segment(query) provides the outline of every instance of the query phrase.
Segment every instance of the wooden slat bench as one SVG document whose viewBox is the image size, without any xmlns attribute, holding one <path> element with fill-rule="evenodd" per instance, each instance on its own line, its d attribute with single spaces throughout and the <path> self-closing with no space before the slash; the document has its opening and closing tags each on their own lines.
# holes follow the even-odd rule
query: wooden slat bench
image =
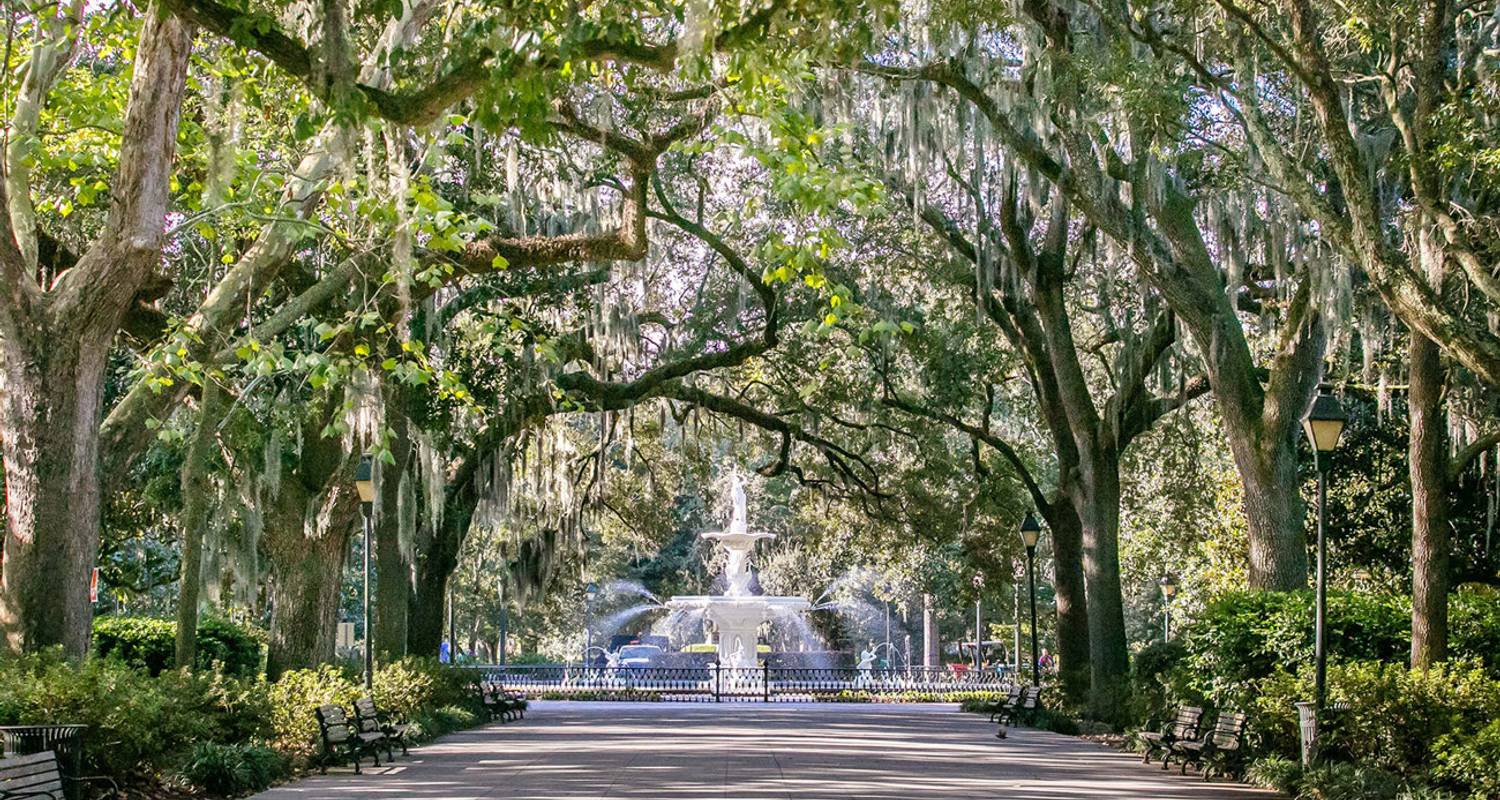
<svg viewBox="0 0 1500 800">
<path fill-rule="evenodd" d="M 996 715 L 999 726 L 996 736 L 1002 739 L 1007 738 L 1007 728 L 1019 721 L 1029 721 L 1034 718 L 1040 707 L 1040 695 L 1041 691 L 1039 687 L 1026 687 L 1022 692 L 1019 702 L 1010 707 L 1004 708 Z"/>
<path fill-rule="evenodd" d="M 356 700 L 354 707 L 358 729 L 362 734 L 375 733 L 380 734 L 389 759 L 394 759 L 394 748 L 399 746 L 404 755 L 409 755 L 407 743 L 404 737 L 410 728 L 409 724 L 395 722 L 387 715 L 379 711 L 372 698 L 367 697 Z"/>
<path fill-rule="evenodd" d="M 1009 687 L 1006 697 L 990 704 L 988 709 L 990 722 L 998 722 L 999 715 L 1009 709 L 1014 709 L 1021 700 L 1025 687 L 1019 684 Z"/>
<path fill-rule="evenodd" d="M 480 700 L 492 719 L 497 719 L 504 721 L 524 718 L 524 713 L 529 704 L 525 698 L 514 693 L 508 692 L 498 683 L 487 682 L 480 685 Z"/>
<path fill-rule="evenodd" d="M 1181 755 L 1183 760 L 1181 771 L 1184 776 L 1189 766 L 1193 766 L 1201 770 L 1204 781 L 1209 780 L 1214 773 L 1232 778 L 1238 775 L 1242 758 L 1247 719 L 1246 714 L 1227 712 L 1218 715 L 1214 728 L 1199 741 L 1179 741 L 1172 746 L 1173 752 Z"/>
<path fill-rule="evenodd" d="M 1147 730 L 1139 733 L 1138 737 L 1144 747 L 1143 763 L 1149 764 L 1154 754 L 1160 754 L 1162 759 L 1162 770 L 1167 769 L 1172 756 L 1172 745 L 1179 741 L 1198 740 L 1203 711 L 1201 707 L 1184 706 L 1178 709 L 1172 723 L 1161 731 Z"/>
<path fill-rule="evenodd" d="M 319 727 L 322 750 L 319 761 L 320 771 L 325 775 L 329 764 L 351 763 L 356 773 L 360 772 L 360 758 L 366 755 L 371 756 L 374 766 L 379 766 L 378 750 L 385 737 L 380 732 L 370 733 L 359 731 L 351 721 L 342 707 L 335 704 L 318 706 L 315 712 Z"/>
<path fill-rule="evenodd" d="M 93 784 L 103 787 L 107 797 L 118 798 L 118 790 L 112 779 L 104 777 L 65 777 L 61 774 L 55 753 L 51 750 L 40 753 L 21 755 L 0 759 L 0 800 L 64 800 L 68 796 L 65 787 L 82 783 Z"/>
</svg>

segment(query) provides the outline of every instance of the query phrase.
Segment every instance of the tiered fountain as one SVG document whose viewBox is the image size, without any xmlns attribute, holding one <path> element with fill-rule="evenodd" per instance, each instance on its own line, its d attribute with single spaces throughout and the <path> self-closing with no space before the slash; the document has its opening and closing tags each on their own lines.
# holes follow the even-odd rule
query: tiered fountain
<svg viewBox="0 0 1500 800">
<path fill-rule="evenodd" d="M 701 533 L 702 538 L 719 542 L 727 552 L 727 562 L 723 572 L 726 582 L 726 593 L 721 595 L 673 596 L 665 604 L 670 610 L 702 611 L 717 629 L 717 660 L 721 667 L 752 668 L 758 666 L 757 635 L 759 627 L 774 614 L 799 613 L 810 609 L 810 603 L 803 597 L 758 595 L 751 592 L 752 573 L 749 556 L 758 540 L 775 538 L 775 534 L 749 531 L 747 525 L 745 488 L 743 481 L 737 474 L 733 479 L 731 520 L 726 531 Z"/>
</svg>

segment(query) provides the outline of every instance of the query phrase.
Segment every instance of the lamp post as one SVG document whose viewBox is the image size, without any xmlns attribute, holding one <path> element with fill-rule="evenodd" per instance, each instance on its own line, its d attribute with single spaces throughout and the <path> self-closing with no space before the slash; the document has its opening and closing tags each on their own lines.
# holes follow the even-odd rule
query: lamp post
<svg viewBox="0 0 1500 800">
<path fill-rule="evenodd" d="M 1336 448 L 1347 419 L 1336 397 L 1325 392 L 1316 397 L 1304 422 L 1304 430 L 1314 450 L 1314 462 L 1318 477 L 1317 500 L 1317 527 L 1315 593 L 1315 681 L 1311 720 L 1303 722 L 1304 739 L 1303 760 L 1308 763 L 1315 757 L 1326 704 L 1326 573 L 1327 550 L 1325 528 L 1327 471 L 1332 466 L 1328 457 Z"/>
<path fill-rule="evenodd" d="M 1165 574 L 1158 582 L 1164 601 L 1164 642 L 1170 640 L 1171 624 L 1171 606 L 1178 588 L 1175 578 L 1169 574 Z"/>
<path fill-rule="evenodd" d="M 584 667 L 588 665 L 589 652 L 592 648 L 592 631 L 591 624 L 592 604 L 598 595 L 599 589 L 595 583 L 590 582 L 585 589 L 585 646 L 583 654 Z"/>
<path fill-rule="evenodd" d="M 1027 552 L 1027 562 L 1031 631 L 1031 667 L 1033 686 L 1040 686 L 1038 655 L 1038 643 L 1034 563 L 1036 547 L 1041 534 L 1041 526 L 1034 514 L 1028 511 L 1020 527 L 1020 533 Z"/>
<path fill-rule="evenodd" d="M 499 664 L 502 668 L 507 665 L 508 635 L 508 607 L 506 603 L 505 588 L 505 576 L 503 568 L 497 582 L 498 586 L 499 608 L 499 636 L 497 658 Z"/>
<path fill-rule="evenodd" d="M 363 520 L 363 631 L 363 679 L 366 690 L 371 689 L 373 677 L 373 649 L 371 637 L 371 600 L 370 589 L 371 577 L 372 515 L 375 492 L 373 477 L 373 455 L 366 453 L 361 456 L 355 471 L 355 482 L 361 504 Z"/>
<path fill-rule="evenodd" d="M 976 573 L 972 579 L 972 583 L 976 591 L 975 618 L 975 645 L 973 658 L 976 675 L 981 670 L 982 628 L 982 600 L 981 593 L 985 582 L 982 574 Z"/>
</svg>

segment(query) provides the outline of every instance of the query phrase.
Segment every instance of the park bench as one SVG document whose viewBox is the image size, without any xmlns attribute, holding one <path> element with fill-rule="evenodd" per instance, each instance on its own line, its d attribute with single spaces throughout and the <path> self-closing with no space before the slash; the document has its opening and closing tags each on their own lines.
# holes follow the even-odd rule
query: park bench
<svg viewBox="0 0 1500 800">
<path fill-rule="evenodd" d="M 394 748 L 399 746 L 404 756 L 409 754 L 405 736 L 411 726 L 405 723 L 396 723 L 390 716 L 379 711 L 372 698 L 367 697 L 356 700 L 354 707 L 356 722 L 360 733 L 380 733 L 383 737 L 382 741 L 390 761 L 394 758 Z"/>
<path fill-rule="evenodd" d="M 519 694 L 505 691 L 499 683 L 488 682 L 480 684 L 480 701 L 492 719 L 498 719 L 505 721 L 524 718 L 524 712 L 529 705 L 527 700 Z"/>
<path fill-rule="evenodd" d="M 353 724 L 342 707 L 335 704 L 321 705 L 314 711 L 318 722 L 322 749 L 320 760 L 320 771 L 325 775 L 329 764 L 351 763 L 356 773 L 360 772 L 360 758 L 369 754 L 374 765 L 379 767 L 378 750 L 385 738 L 382 732 L 362 732 Z"/>
<path fill-rule="evenodd" d="M 988 712 L 989 722 L 998 722 L 998 716 L 1007 709 L 1013 709 L 1021 701 L 1025 686 L 1017 684 L 1009 687 L 1006 697 L 989 703 L 983 708 Z"/>
<path fill-rule="evenodd" d="M 986 713 L 992 723 L 997 721 L 997 717 L 1005 708 L 1014 706 L 1020 701 L 1024 686 L 1016 684 L 1009 687 L 1005 696 L 982 703 L 976 710 Z"/>
<path fill-rule="evenodd" d="M 1214 728 L 1200 740 L 1190 740 L 1180 741 L 1171 746 L 1173 751 L 1183 758 L 1181 773 L 1185 775 L 1189 766 L 1200 769 L 1204 780 L 1209 780 L 1214 773 L 1233 778 L 1237 776 L 1244 753 L 1243 749 L 1247 720 L 1246 714 L 1226 712 L 1218 715 Z"/>
<path fill-rule="evenodd" d="M 63 800 L 69 795 L 65 789 L 77 784 L 98 784 L 104 788 L 107 797 L 115 798 L 119 796 L 118 789 L 113 780 L 106 777 L 68 777 L 62 775 L 54 751 L 44 751 L 39 753 L 13 756 L 0 759 L 0 800 Z"/>
<path fill-rule="evenodd" d="M 1040 695 L 1041 691 L 1039 687 L 1026 687 L 1023 691 L 1019 701 L 1012 706 L 1004 708 L 996 715 L 999 726 L 996 736 L 1003 739 L 1007 737 L 1007 728 L 1017 722 L 1022 721 L 1029 721 L 1033 719 L 1040 706 Z"/>
<path fill-rule="evenodd" d="M 1138 737 L 1144 748 L 1144 753 L 1142 763 L 1149 764 L 1153 755 L 1160 753 L 1162 760 L 1162 770 L 1168 769 L 1172 754 L 1172 745 L 1179 741 L 1198 740 L 1203 711 L 1202 707 L 1184 706 L 1178 709 L 1171 724 L 1160 730 L 1145 730 L 1139 733 Z"/>
</svg>

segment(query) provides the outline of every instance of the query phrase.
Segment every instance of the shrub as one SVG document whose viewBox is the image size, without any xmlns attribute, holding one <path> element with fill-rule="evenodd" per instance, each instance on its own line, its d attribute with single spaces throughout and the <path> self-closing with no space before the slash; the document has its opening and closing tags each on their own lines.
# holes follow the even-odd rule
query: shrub
<svg viewBox="0 0 1500 800">
<path fill-rule="evenodd" d="M 1500 778 L 1486 785 L 1486 776 L 1500 776 L 1500 729 L 1490 730 L 1500 713 L 1500 685 L 1475 663 L 1454 662 L 1415 672 L 1400 664 L 1362 663 L 1329 665 L 1329 699 L 1349 702 L 1350 708 L 1332 717 L 1324 735 L 1327 749 L 1336 757 L 1410 777 L 1420 777 L 1430 770 L 1445 786 L 1480 797 L 1493 797 Z M 1298 743 L 1293 702 L 1311 696 L 1312 670 L 1305 670 L 1298 676 L 1283 675 L 1261 682 L 1255 715 L 1260 732 L 1282 745 L 1281 751 L 1290 755 Z"/>
<path fill-rule="evenodd" d="M 412 718 L 413 729 L 407 734 L 415 741 L 426 741 L 451 732 L 475 726 L 479 718 L 472 709 L 456 706 L 443 706 L 424 710 Z"/>
<path fill-rule="evenodd" d="M 195 746 L 182 767 L 181 774 L 189 783 L 214 795 L 233 796 L 263 790 L 287 774 L 288 766 L 285 756 L 268 747 L 255 744 L 219 744 L 206 742 Z"/>
<path fill-rule="evenodd" d="M 1309 592 L 1253 592 L 1228 593 L 1213 601 L 1180 637 L 1187 652 L 1179 667 L 1198 679 L 1202 693 L 1215 707 L 1244 708 L 1255 695 L 1254 682 L 1280 672 L 1295 672 L 1299 665 L 1313 662 L 1313 594 Z M 1409 649 L 1409 605 L 1401 598 L 1345 593 L 1329 594 L 1328 633 L 1329 653 L 1332 660 L 1364 660 L 1405 662 Z"/>
<path fill-rule="evenodd" d="M 1278 755 L 1271 755 L 1254 761 L 1247 770 L 1245 776 L 1247 783 L 1276 791 L 1288 795 L 1295 795 L 1301 783 L 1303 771 L 1300 762 Z"/>
<path fill-rule="evenodd" d="M 1456 658 L 1485 660 L 1491 675 L 1500 678 L 1500 593 L 1488 588 L 1482 589 L 1465 587 L 1454 592 L 1450 599 L 1450 655 Z"/>
<path fill-rule="evenodd" d="M 1300 800 L 1395 800 L 1401 789 L 1401 782 L 1389 774 L 1377 769 L 1347 763 L 1336 762 L 1317 765 L 1303 772 L 1296 797 Z"/>
<path fill-rule="evenodd" d="M 1145 725 L 1153 722 L 1164 722 L 1172 713 L 1170 706 L 1173 700 L 1181 701 L 1190 690 L 1186 687 L 1174 686 L 1174 670 L 1187 655 L 1187 650 L 1179 640 L 1159 642 L 1148 645 L 1135 654 L 1131 663 L 1131 721 L 1137 725 Z"/>
<path fill-rule="evenodd" d="M 58 651 L 0 660 L 0 724 L 79 722 L 90 726 L 83 740 L 83 760 L 88 773 L 109 775 L 124 783 L 150 782 L 195 742 L 241 739 L 264 733 L 267 706 L 264 683 L 208 673 L 172 674 L 156 679 L 117 660 L 91 660 L 77 666 L 66 661 Z"/>
<path fill-rule="evenodd" d="M 481 676 L 476 671 L 442 664 L 433 658 L 408 657 L 378 667 L 372 681 L 372 694 L 381 710 L 402 717 L 408 717 L 425 707 L 455 706 L 465 708 L 476 713 L 483 712 L 479 699 L 478 686 Z"/>
<path fill-rule="evenodd" d="M 320 705 L 337 704 L 347 709 L 352 708 L 353 702 L 364 694 L 362 687 L 340 670 L 328 664 L 317 668 L 287 671 L 270 689 L 272 744 L 276 749 L 293 757 L 307 757 L 315 752 L 318 739 L 318 729 L 314 710 Z"/>
<path fill-rule="evenodd" d="M 1470 734 L 1456 733 L 1445 734 L 1433 743 L 1434 763 L 1432 773 L 1435 778 L 1449 785 L 1460 787 L 1466 787 L 1472 800 L 1500 797 L 1500 719 L 1491 721 L 1481 729 Z"/>
<path fill-rule="evenodd" d="M 97 656 L 118 658 L 130 665 L 156 675 L 172 667 L 175 661 L 176 621 L 144 617 L 99 617 L 93 623 L 93 650 Z M 253 676 L 260 673 L 263 659 L 263 642 L 259 632 L 224 620 L 210 617 L 200 621 L 196 636 L 195 669 L 218 668 L 229 674 L 239 676 Z"/>
</svg>

